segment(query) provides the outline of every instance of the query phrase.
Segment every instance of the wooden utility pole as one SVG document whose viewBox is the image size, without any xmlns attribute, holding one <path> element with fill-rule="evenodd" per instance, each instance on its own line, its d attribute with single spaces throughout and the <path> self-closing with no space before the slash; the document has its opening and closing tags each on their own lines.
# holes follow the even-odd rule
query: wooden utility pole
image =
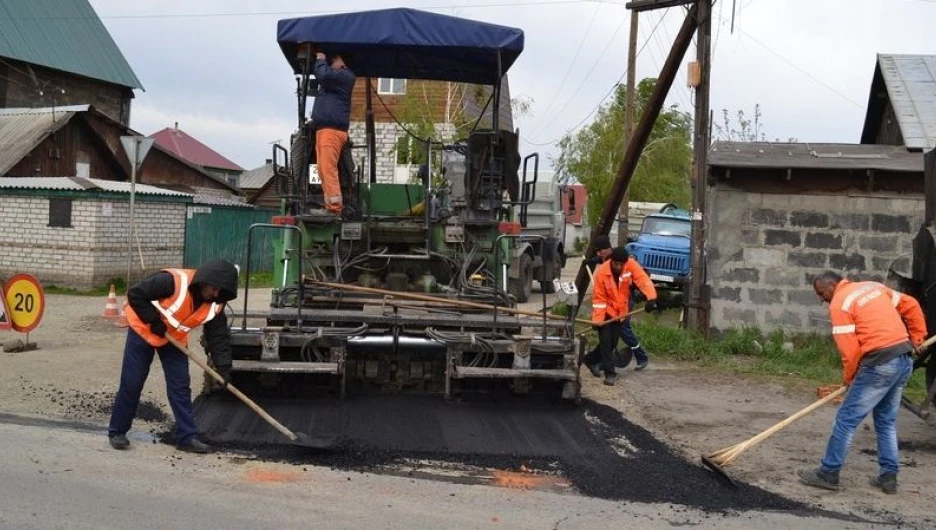
<svg viewBox="0 0 936 530">
<path fill-rule="evenodd" d="M 638 21 L 639 11 L 631 11 L 629 43 L 627 67 L 626 94 L 624 129 L 624 145 L 625 151 L 632 138 L 635 112 L 636 57 L 637 51 Z M 630 195 L 628 186 L 619 210 L 618 245 L 625 245 L 629 233 L 629 209 Z"/>
<path fill-rule="evenodd" d="M 684 56 L 691 42 L 691 38 L 697 27 L 697 7 L 693 6 L 689 11 L 676 37 L 658 78 L 646 107 L 643 111 L 632 138 L 628 145 L 616 178 L 611 187 L 607 201 L 603 206 L 600 216 L 592 230 L 585 256 L 593 256 L 595 251 L 593 244 L 596 236 L 608 234 L 610 227 L 618 213 L 620 205 L 633 174 L 642 151 L 645 146 Z M 664 3 L 670 5 L 690 3 L 691 0 L 665 0 L 661 1 L 643 0 L 635 0 L 626 6 L 634 10 L 650 9 Z M 588 272 L 583 261 L 575 281 L 579 296 L 578 308 L 580 307 L 589 283 Z"/>
<path fill-rule="evenodd" d="M 697 39 L 697 59 L 700 70 L 700 78 L 695 94 L 696 105 L 694 123 L 694 159 L 692 171 L 692 199 L 691 274 L 686 324 L 689 328 L 704 331 L 708 329 L 709 298 L 705 292 L 704 243 L 705 239 L 707 178 L 709 139 L 710 107 L 709 103 L 711 59 L 711 8 L 712 0 L 698 0 L 697 5 L 698 32 Z"/>
</svg>

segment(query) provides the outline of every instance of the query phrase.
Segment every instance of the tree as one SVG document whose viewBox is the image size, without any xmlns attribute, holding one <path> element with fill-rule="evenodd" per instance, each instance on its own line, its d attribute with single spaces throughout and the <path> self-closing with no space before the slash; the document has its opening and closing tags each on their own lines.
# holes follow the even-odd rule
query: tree
<svg viewBox="0 0 936 530">
<path fill-rule="evenodd" d="M 559 142 L 560 154 L 553 164 L 559 175 L 574 177 L 588 188 L 589 198 L 586 214 L 591 223 L 599 217 L 619 168 L 625 151 L 624 118 L 626 107 L 626 87 L 618 84 L 611 102 L 600 107 L 594 121 L 577 132 L 565 135 Z M 691 140 L 692 121 L 690 115 L 674 105 L 662 110 L 655 123 L 630 184 L 631 201 L 669 202 L 688 207 L 691 195 L 690 174 L 692 157 Z M 639 83 L 636 92 L 636 116 L 640 116 L 650 99 L 656 80 L 647 77 Z"/>
<path fill-rule="evenodd" d="M 753 118 L 748 118 L 744 111 L 739 109 L 736 113 L 736 123 L 733 122 L 727 109 L 722 109 L 723 124 L 713 123 L 718 139 L 727 141 L 750 142 L 768 142 L 767 138 L 761 118 L 762 116 L 760 103 L 754 106 Z M 786 140 L 781 140 L 775 137 L 774 142 L 797 142 L 796 138 L 791 137 Z"/>
</svg>

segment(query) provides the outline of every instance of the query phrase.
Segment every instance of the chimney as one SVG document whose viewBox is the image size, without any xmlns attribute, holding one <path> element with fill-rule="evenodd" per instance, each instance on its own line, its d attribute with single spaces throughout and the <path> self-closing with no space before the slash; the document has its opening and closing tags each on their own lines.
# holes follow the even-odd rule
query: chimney
<svg viewBox="0 0 936 530">
<path fill-rule="evenodd" d="M 178 129 L 178 122 L 175 122 L 174 125 L 174 127 L 177 131 Z"/>
<path fill-rule="evenodd" d="M 266 166 L 267 165 L 271 165 L 273 161 L 269 158 L 268 157 L 265 161 Z"/>
</svg>

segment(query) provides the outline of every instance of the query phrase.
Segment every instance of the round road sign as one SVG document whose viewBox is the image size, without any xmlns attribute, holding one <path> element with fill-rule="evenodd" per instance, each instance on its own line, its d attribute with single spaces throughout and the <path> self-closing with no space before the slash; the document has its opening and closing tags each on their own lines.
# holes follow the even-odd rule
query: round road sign
<svg viewBox="0 0 936 530">
<path fill-rule="evenodd" d="M 20 333 L 28 333 L 37 327 L 41 320 L 45 306 L 44 293 L 38 280 L 33 276 L 26 274 L 17 274 L 10 278 L 4 285 L 4 297 L 8 308 L 10 312 L 9 316 L 12 328 Z"/>
</svg>

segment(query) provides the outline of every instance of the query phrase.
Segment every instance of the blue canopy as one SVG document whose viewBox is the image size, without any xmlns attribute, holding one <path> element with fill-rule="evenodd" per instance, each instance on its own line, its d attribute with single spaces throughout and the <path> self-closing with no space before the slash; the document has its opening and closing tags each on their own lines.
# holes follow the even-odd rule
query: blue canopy
<svg viewBox="0 0 936 530">
<path fill-rule="evenodd" d="M 296 73 L 302 71 L 297 54 L 300 43 L 312 43 L 325 54 L 342 53 L 351 54 L 350 68 L 359 77 L 439 80 L 494 85 L 523 51 L 524 35 L 520 29 L 405 8 L 390 9 L 280 20 L 278 24 L 278 42 L 284 54 Z"/>
</svg>

